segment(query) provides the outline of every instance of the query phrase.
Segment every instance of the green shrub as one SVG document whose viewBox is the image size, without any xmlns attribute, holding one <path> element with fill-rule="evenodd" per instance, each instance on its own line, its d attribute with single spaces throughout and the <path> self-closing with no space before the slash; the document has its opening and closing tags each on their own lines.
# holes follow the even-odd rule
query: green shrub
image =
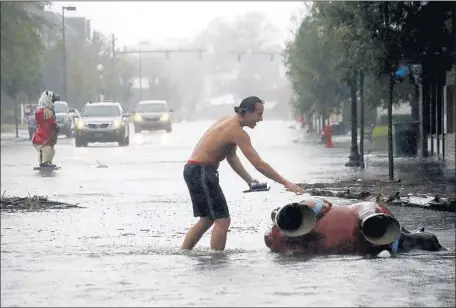
<svg viewBox="0 0 456 308">
<path fill-rule="evenodd" d="M 411 114 L 408 114 L 404 115 L 393 115 L 392 117 L 392 121 L 393 123 L 398 122 L 407 122 L 412 121 L 412 119 Z M 386 115 L 382 115 L 379 120 L 379 121 L 378 125 L 382 126 L 384 125 L 388 125 L 388 116 Z"/>
<path fill-rule="evenodd" d="M 374 127 L 372 138 L 378 137 L 384 137 L 388 135 L 388 126 L 386 125 L 382 126 L 378 126 Z"/>
</svg>

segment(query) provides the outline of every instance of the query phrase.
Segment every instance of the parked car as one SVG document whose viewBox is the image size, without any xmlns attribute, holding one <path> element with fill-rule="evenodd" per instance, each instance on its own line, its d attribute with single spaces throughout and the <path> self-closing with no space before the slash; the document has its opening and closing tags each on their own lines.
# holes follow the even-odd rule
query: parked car
<svg viewBox="0 0 456 308">
<path fill-rule="evenodd" d="M 75 125 L 76 129 L 75 142 L 76 147 L 87 146 L 89 142 L 118 142 L 118 146 L 128 146 L 130 141 L 128 113 L 125 113 L 120 103 L 116 102 L 97 102 L 93 103 L 89 102 L 84 105 L 79 117 L 77 115 Z"/>
<path fill-rule="evenodd" d="M 169 109 L 166 101 L 162 100 L 148 100 L 146 101 L 140 101 L 135 109 L 134 116 L 134 129 L 135 133 L 139 133 L 142 130 L 166 130 L 166 132 L 172 132 L 172 120 L 171 115 L 174 109 Z"/>
<path fill-rule="evenodd" d="M 69 112 L 70 117 L 72 118 L 75 123 L 75 119 L 77 118 L 80 118 L 80 114 L 78 110 L 76 109 L 70 109 Z"/>
<path fill-rule="evenodd" d="M 27 118 L 28 131 L 29 135 L 29 139 L 31 140 L 36 130 L 35 111 L 37 105 L 35 104 L 31 104 L 30 107 L 30 113 L 28 117 Z"/>
<path fill-rule="evenodd" d="M 56 117 L 57 124 L 59 129 L 59 135 L 64 135 L 68 138 L 72 138 L 74 135 L 74 121 L 69 112 L 70 110 L 67 102 L 63 101 L 56 101 L 54 104 L 54 109 Z"/>
<path fill-rule="evenodd" d="M 56 117 L 57 124 L 59 129 L 59 135 L 64 135 L 68 138 L 72 138 L 74 135 L 74 118 L 70 115 L 68 103 L 64 101 L 56 101 L 54 104 L 54 109 Z M 32 105 L 31 115 L 28 118 L 28 128 L 29 136 L 30 140 L 31 140 L 36 130 L 35 111 L 37 105 Z"/>
</svg>

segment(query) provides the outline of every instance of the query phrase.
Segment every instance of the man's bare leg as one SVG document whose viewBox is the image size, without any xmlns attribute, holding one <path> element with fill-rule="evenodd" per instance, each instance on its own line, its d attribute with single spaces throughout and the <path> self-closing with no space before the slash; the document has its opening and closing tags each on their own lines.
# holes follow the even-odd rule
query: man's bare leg
<svg viewBox="0 0 456 308">
<path fill-rule="evenodd" d="M 50 149 L 49 157 L 50 161 L 49 161 L 52 165 L 52 162 L 55 156 L 55 148 L 53 145 Z"/>
<path fill-rule="evenodd" d="M 181 246 L 181 249 L 185 249 L 190 250 L 196 245 L 206 231 L 211 227 L 214 222 L 210 219 L 206 217 L 201 217 L 199 221 L 194 225 L 191 227 L 187 233 Z"/>
<path fill-rule="evenodd" d="M 214 250 L 221 251 L 225 249 L 225 247 L 227 239 L 227 233 L 231 222 L 230 218 L 223 218 L 219 219 L 216 219 L 214 225 L 214 226 L 211 237 L 211 248 Z"/>
</svg>

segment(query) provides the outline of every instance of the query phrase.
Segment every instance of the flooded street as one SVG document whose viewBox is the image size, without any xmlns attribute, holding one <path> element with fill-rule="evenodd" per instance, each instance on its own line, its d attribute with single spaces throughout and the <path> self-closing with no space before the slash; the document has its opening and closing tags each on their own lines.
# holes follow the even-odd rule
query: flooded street
<svg viewBox="0 0 456 308">
<path fill-rule="evenodd" d="M 1 189 L 8 195 L 23 196 L 40 194 L 56 200 L 79 204 L 83 209 L 1 214 L 1 306 L 308 306 L 406 306 L 449 307 L 455 305 L 455 254 L 451 251 L 434 253 L 417 251 L 389 259 L 367 259 L 349 256 L 334 256 L 305 259 L 271 253 L 263 241 L 263 234 L 270 225 L 270 210 L 302 197 L 285 191 L 281 185 L 268 181 L 272 187 L 269 192 L 242 194 L 247 186 L 224 161 L 220 167 L 220 181 L 229 205 L 232 220 L 225 253 L 215 253 L 209 250 L 209 231 L 192 252 L 178 250 L 186 231 L 194 221 L 190 198 L 182 174 L 184 165 L 197 141 L 211 122 L 174 123 L 173 132 L 144 132 L 131 136 L 130 147 L 119 147 L 115 144 L 91 144 L 86 148 L 75 148 L 74 140 L 60 139 L 56 147 L 55 163 L 63 168 L 53 177 L 42 178 L 32 170 L 37 164 L 36 152 L 28 142 L 3 143 L 1 151 Z M 289 128 L 287 122 L 266 121 L 248 131 L 261 157 L 288 179 L 297 182 L 327 181 L 354 172 L 343 166 L 348 159 L 349 149 L 327 149 L 319 144 L 294 142 L 299 132 Z M 393 207 L 392 211 L 405 226 L 412 230 L 421 226 L 436 234 L 443 246 L 455 249 L 455 214 L 427 210 Z M 247 170 L 260 181 L 266 180 L 239 154 Z M 97 161 L 108 168 L 97 168 Z"/>
</svg>

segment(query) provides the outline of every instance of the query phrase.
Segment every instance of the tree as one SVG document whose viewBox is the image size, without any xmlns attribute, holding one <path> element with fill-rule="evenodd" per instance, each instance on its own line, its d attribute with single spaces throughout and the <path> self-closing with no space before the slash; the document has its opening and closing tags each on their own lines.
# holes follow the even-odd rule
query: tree
<svg viewBox="0 0 456 308">
<path fill-rule="evenodd" d="M 40 2 L 31 3 L 13 2 L 2 2 L 0 7 L 1 9 L 1 81 L 2 89 L 13 98 L 20 89 L 28 93 L 36 87 L 40 74 L 42 55 L 44 48 L 41 38 L 41 34 L 47 24 L 44 20 L 32 12 L 31 9 L 40 10 L 44 9 L 44 3 Z"/>
<path fill-rule="evenodd" d="M 211 81 L 212 96 L 221 96 L 227 94 L 232 94 L 238 98 L 254 94 L 268 98 L 273 94 L 267 89 L 277 89 L 284 85 L 279 75 L 280 57 L 283 48 L 279 45 L 280 39 L 280 33 L 278 28 L 271 24 L 264 14 L 253 11 L 239 15 L 232 22 L 226 19 L 218 18 L 210 22 L 207 28 L 195 39 L 193 46 L 209 50 L 209 54 L 205 55 L 205 75 L 210 77 Z"/>
<path fill-rule="evenodd" d="M 341 106 L 340 101 L 347 96 L 346 88 L 339 82 L 340 78 L 339 73 L 337 70 L 338 52 L 337 47 L 332 44 L 333 40 L 323 37 L 328 34 L 332 36 L 332 33 L 323 33 L 321 27 L 315 18 L 311 17 L 307 17 L 302 22 L 296 34 L 294 41 L 288 43 L 285 53 L 285 59 L 288 70 L 287 74 L 298 97 L 296 101 L 298 105 L 296 109 L 302 114 L 306 114 L 309 119 L 310 115 L 315 113 L 322 118 L 322 123 L 328 118 L 330 113 L 335 111 L 338 112 Z"/>
<path fill-rule="evenodd" d="M 358 91 L 362 94 L 361 109 L 363 111 L 364 103 L 364 92 L 365 78 L 370 75 L 374 78 L 378 78 L 379 72 L 377 59 L 382 51 L 382 44 L 377 44 L 379 40 L 374 40 L 371 34 L 366 28 L 364 14 L 369 11 L 369 4 L 365 2 L 319 2 L 314 5 L 313 9 L 322 30 L 324 39 L 330 39 L 332 43 L 338 45 L 341 55 L 337 64 L 338 70 L 341 74 L 341 80 L 345 82 L 350 89 L 351 107 L 351 127 L 352 137 L 351 150 L 347 166 L 355 166 L 362 165 L 362 156 L 361 159 L 358 152 L 357 137 L 357 121 L 358 117 L 357 113 Z M 364 114 L 360 115 L 363 119 Z"/>
<path fill-rule="evenodd" d="M 371 108 L 382 104 L 388 106 L 389 122 L 388 132 L 390 160 L 392 166 L 392 104 L 405 100 L 411 102 L 413 118 L 417 119 L 418 84 L 411 73 L 404 81 L 393 77 L 397 69 L 401 66 L 413 64 L 423 64 L 423 87 L 442 86 L 445 70 L 451 69 L 454 53 L 456 47 L 451 37 L 450 18 L 454 4 L 439 2 L 413 2 L 409 1 L 387 2 L 339 2 L 317 2 L 313 4 L 309 17 L 303 21 L 301 26 L 311 20 L 315 23 L 319 34 L 319 40 L 326 41 L 326 44 L 307 44 L 299 42 L 315 37 L 310 34 L 303 36 L 298 32 L 289 51 L 290 58 L 288 62 L 289 70 L 288 74 L 297 95 L 295 102 L 299 105 L 296 109 L 316 111 L 325 101 L 318 99 L 323 96 L 322 90 L 311 92 L 314 86 L 312 82 L 322 69 L 310 70 L 310 65 L 302 64 L 315 61 L 305 50 L 323 53 L 327 47 L 337 51 L 339 56 L 334 67 L 337 74 L 350 90 L 352 117 L 352 144 L 349 165 L 358 165 L 357 140 L 357 102 L 360 98 L 361 108 L 364 108 L 364 98 Z M 440 105 L 436 102 L 436 95 L 432 94 L 432 106 Z M 423 96 L 429 97 L 428 90 L 423 90 Z M 362 132 L 364 118 L 362 113 L 361 128 Z M 305 98 L 311 99 L 313 103 L 306 102 Z M 436 118 L 433 123 L 441 123 Z M 321 75 L 328 80 L 332 78 Z M 392 173 L 390 167 L 390 179 Z"/>
<path fill-rule="evenodd" d="M 18 137 L 18 115 L 16 98 L 20 91 L 30 94 L 36 91 L 40 84 L 41 78 L 41 66 L 44 47 L 41 36 L 48 24 L 40 17 L 38 13 L 44 10 L 45 2 L 2 2 L 0 8 L 1 16 L 1 89 L 10 97 L 14 99 L 15 103 L 14 109 L 15 113 L 16 133 Z"/>
<path fill-rule="evenodd" d="M 130 88 L 129 83 L 133 77 L 134 70 L 132 62 L 129 56 L 122 54 L 114 56 L 112 50 L 112 40 L 101 33 L 94 31 L 91 42 L 87 41 L 83 42 L 82 41 L 71 37 L 71 32 L 67 34 L 67 61 L 68 103 L 73 107 L 80 108 L 88 101 L 94 101 L 98 100 L 100 90 L 106 99 L 115 99 L 123 103 L 128 101 L 130 94 Z M 44 53 L 44 84 L 46 88 L 55 89 L 63 89 L 63 81 L 62 79 L 63 69 L 61 65 L 63 48 L 61 37 L 57 37 L 53 43 L 48 45 L 48 47 Z M 104 65 L 101 73 L 97 69 L 98 64 Z"/>
</svg>

